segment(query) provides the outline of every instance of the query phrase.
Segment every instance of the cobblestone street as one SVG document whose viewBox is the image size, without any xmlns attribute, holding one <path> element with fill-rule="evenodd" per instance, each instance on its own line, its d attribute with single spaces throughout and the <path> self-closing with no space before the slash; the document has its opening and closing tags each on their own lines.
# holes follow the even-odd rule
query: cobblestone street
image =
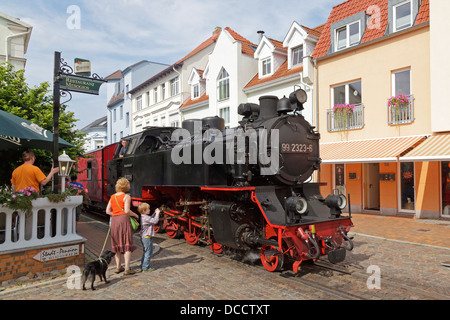
<svg viewBox="0 0 450 320">
<path fill-rule="evenodd" d="M 156 271 L 149 273 L 139 273 L 129 276 L 114 274 L 112 265 L 107 274 L 110 283 L 96 282 L 97 291 L 70 289 L 75 283 L 65 276 L 34 287 L 4 290 L 0 295 L 0 299 L 11 300 L 31 299 L 48 300 L 108 300 L 112 299 L 131 300 L 283 300 L 316 300 L 320 299 L 339 300 L 359 299 L 408 300 L 450 300 L 450 269 L 441 264 L 450 260 L 450 248 L 411 243 L 363 234 L 355 233 L 355 248 L 348 253 L 345 261 L 337 265 L 332 265 L 322 258 L 316 265 L 302 264 L 301 272 L 295 276 L 289 269 L 281 273 L 270 273 L 259 264 L 254 265 L 238 261 L 232 256 L 214 254 L 208 247 L 192 246 L 186 243 L 184 239 L 170 239 L 164 234 L 158 234 L 155 239 L 159 252 L 155 255 L 152 263 Z M 137 269 L 138 261 L 132 264 Z M 449 229 L 445 224 L 439 227 Z M 375 279 L 380 274 L 379 282 Z"/>
</svg>

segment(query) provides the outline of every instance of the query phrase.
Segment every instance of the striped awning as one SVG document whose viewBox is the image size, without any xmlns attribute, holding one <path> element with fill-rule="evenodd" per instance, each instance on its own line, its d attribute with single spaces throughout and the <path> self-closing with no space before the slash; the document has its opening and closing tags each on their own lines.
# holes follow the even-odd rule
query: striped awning
<svg viewBox="0 0 450 320">
<path fill-rule="evenodd" d="M 429 137 L 421 144 L 416 148 L 404 156 L 400 158 L 400 161 L 450 161 L 450 134 L 441 134 L 439 135 L 434 135 Z"/>
<path fill-rule="evenodd" d="M 320 156 L 322 159 L 322 163 L 359 163 L 382 162 L 396 162 L 402 156 L 426 139 L 426 136 L 413 136 L 401 137 L 385 138 L 362 140 L 346 141 L 320 144 Z"/>
</svg>

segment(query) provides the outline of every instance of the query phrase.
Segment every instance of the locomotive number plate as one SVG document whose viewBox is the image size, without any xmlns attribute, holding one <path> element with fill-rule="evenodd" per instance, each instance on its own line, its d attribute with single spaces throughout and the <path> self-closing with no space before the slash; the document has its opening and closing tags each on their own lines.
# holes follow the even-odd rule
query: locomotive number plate
<svg viewBox="0 0 450 320">
<path fill-rule="evenodd" d="M 313 148 L 312 144 L 304 144 L 286 143 L 282 143 L 281 148 L 281 153 L 311 153 L 313 152 Z"/>
</svg>

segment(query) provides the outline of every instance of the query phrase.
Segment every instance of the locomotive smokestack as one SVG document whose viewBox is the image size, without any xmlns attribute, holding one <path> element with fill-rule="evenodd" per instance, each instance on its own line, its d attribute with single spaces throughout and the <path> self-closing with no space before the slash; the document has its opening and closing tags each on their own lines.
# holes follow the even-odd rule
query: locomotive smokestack
<svg viewBox="0 0 450 320">
<path fill-rule="evenodd" d="M 277 108 L 277 104 L 279 100 L 278 97 L 274 96 L 263 96 L 259 98 L 260 104 L 260 113 L 258 119 L 267 119 L 271 118 L 279 116 L 278 115 Z"/>
</svg>

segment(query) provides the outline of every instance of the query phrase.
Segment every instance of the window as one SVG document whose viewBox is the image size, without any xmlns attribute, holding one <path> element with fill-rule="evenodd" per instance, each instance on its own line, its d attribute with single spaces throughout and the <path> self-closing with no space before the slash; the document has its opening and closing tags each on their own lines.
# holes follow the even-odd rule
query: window
<svg viewBox="0 0 450 320">
<path fill-rule="evenodd" d="M 140 97 L 137 97 L 136 102 L 136 110 L 138 111 L 142 110 L 142 96 L 138 96 Z"/>
<path fill-rule="evenodd" d="M 225 120 L 225 125 L 228 129 L 230 121 L 230 108 L 228 107 L 224 108 L 221 108 L 219 111 L 219 116 Z"/>
<path fill-rule="evenodd" d="M 450 162 L 446 161 L 448 162 L 443 162 L 441 163 L 442 169 L 442 211 L 443 209 L 442 215 L 445 217 L 450 217 Z"/>
<path fill-rule="evenodd" d="M 113 122 L 116 122 L 116 109 L 114 109 L 113 112 Z"/>
<path fill-rule="evenodd" d="M 298 65 L 302 63 L 303 61 L 303 46 L 298 46 L 300 47 L 293 48 L 292 51 L 292 66 Z"/>
<path fill-rule="evenodd" d="M 358 105 L 362 103 L 362 85 L 360 80 L 356 81 L 345 84 L 336 86 L 332 88 L 332 105 L 350 103 L 348 104 Z"/>
<path fill-rule="evenodd" d="M 335 40 L 336 51 L 341 50 L 356 45 L 360 42 L 361 35 L 360 34 L 360 21 L 355 22 L 345 26 L 336 30 Z"/>
<path fill-rule="evenodd" d="M 153 96 L 155 105 L 158 101 L 158 89 L 156 86 L 153 91 Z"/>
<path fill-rule="evenodd" d="M 408 69 L 407 70 L 403 70 L 395 72 L 394 71 L 392 75 L 393 77 L 392 81 L 393 87 L 393 95 L 403 94 L 408 96 L 411 95 L 411 71 L 412 70 Z"/>
<path fill-rule="evenodd" d="M 271 58 L 268 58 L 261 61 L 262 65 L 262 71 L 261 69 L 262 76 L 264 76 L 270 74 L 271 74 Z"/>
<path fill-rule="evenodd" d="M 171 95 L 174 96 L 178 94 L 179 92 L 179 77 L 173 78 L 170 82 Z"/>
<path fill-rule="evenodd" d="M 402 30 L 412 26 L 412 3 L 411 1 L 407 1 L 396 6 L 395 5 L 393 9 L 394 15 L 394 32 Z"/>
<path fill-rule="evenodd" d="M 218 91 L 218 99 L 219 101 L 224 100 L 229 98 L 229 75 L 227 71 L 223 68 L 222 68 L 218 78 L 218 85 L 217 83 Z"/>
<path fill-rule="evenodd" d="M 120 108 L 120 120 L 124 119 L 123 118 L 123 105 L 121 105 Z"/>
<path fill-rule="evenodd" d="M 200 97 L 200 88 L 199 84 L 196 84 L 192 86 L 192 98 L 195 99 Z"/>
<path fill-rule="evenodd" d="M 128 98 L 128 94 L 127 94 L 129 90 L 129 84 L 126 85 L 125 98 Z"/>
<path fill-rule="evenodd" d="M 161 100 L 164 100 L 165 98 L 165 84 L 164 82 L 161 86 L 161 94 L 162 92 L 161 96 Z"/>
<path fill-rule="evenodd" d="M 129 124 L 130 120 L 129 112 L 127 112 L 126 115 L 126 119 L 125 122 L 126 120 L 125 126 L 126 124 L 126 128 L 129 128 Z"/>
</svg>

